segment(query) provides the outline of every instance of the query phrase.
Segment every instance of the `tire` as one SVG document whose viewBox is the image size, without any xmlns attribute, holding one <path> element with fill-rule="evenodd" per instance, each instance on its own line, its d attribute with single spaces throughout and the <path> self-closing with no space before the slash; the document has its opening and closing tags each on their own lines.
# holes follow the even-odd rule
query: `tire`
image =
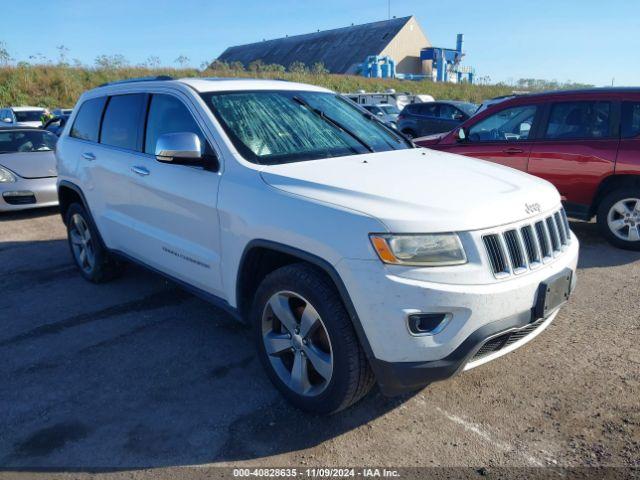
<svg viewBox="0 0 640 480">
<path fill-rule="evenodd" d="M 411 130 L 403 130 L 401 133 L 406 137 L 411 140 L 412 140 L 418 136 Z"/>
<path fill-rule="evenodd" d="M 349 316 L 340 297 L 333 284 L 323 272 L 308 264 L 298 263 L 282 267 L 265 277 L 256 293 L 251 312 L 255 340 L 260 359 L 271 381 L 287 400 L 300 409 L 317 414 L 332 414 L 350 406 L 365 396 L 373 386 L 374 378 L 363 350 L 358 340 Z"/>
<path fill-rule="evenodd" d="M 599 204 L 597 214 L 597 222 L 602 234 L 610 243 L 619 248 L 638 251 L 640 250 L 640 187 L 625 187 L 614 191 L 606 195 Z"/>
<path fill-rule="evenodd" d="M 68 241 L 71 253 L 75 263 L 81 274 L 85 279 L 94 283 L 100 283 L 108 281 L 118 276 L 122 270 L 122 264 L 111 257 L 104 245 L 91 219 L 82 205 L 75 203 L 69 206 L 65 216 L 65 222 L 67 227 Z"/>
</svg>

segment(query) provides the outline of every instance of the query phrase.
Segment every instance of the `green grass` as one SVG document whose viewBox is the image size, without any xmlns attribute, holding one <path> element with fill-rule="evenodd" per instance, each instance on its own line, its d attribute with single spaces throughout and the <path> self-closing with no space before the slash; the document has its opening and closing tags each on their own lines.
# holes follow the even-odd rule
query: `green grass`
<svg viewBox="0 0 640 480">
<path fill-rule="evenodd" d="M 184 77 L 235 77 L 274 78 L 318 85 L 340 92 L 354 92 L 361 89 L 371 92 L 393 88 L 399 92 L 429 94 L 438 99 L 452 99 L 472 101 L 478 103 L 485 99 L 510 93 L 514 87 L 503 85 L 442 84 L 425 81 L 418 82 L 389 79 L 368 79 L 363 77 L 326 74 L 279 72 L 252 72 L 226 69 L 201 71 L 194 69 L 159 68 L 155 69 L 134 67 L 102 69 L 62 66 L 21 65 L 0 67 L 0 106 L 11 105 L 34 105 L 52 107 L 72 107 L 80 95 L 85 91 L 106 82 L 137 77 L 159 75 L 170 75 L 177 78 Z"/>
</svg>

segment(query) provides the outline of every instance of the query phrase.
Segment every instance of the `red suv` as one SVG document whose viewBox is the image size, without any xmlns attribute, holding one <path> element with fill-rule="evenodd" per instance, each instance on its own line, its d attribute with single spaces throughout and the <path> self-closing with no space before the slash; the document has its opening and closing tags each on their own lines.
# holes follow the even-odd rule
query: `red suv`
<svg viewBox="0 0 640 480">
<path fill-rule="evenodd" d="M 613 244 L 626 249 L 640 250 L 640 88 L 602 88 L 586 90 L 553 92 L 518 96 L 493 105 L 466 121 L 459 127 L 448 133 L 417 139 L 416 143 L 425 147 L 479 158 L 522 170 L 550 181 L 561 192 L 567 213 L 574 218 L 589 220 L 595 216 L 603 234 Z"/>
</svg>

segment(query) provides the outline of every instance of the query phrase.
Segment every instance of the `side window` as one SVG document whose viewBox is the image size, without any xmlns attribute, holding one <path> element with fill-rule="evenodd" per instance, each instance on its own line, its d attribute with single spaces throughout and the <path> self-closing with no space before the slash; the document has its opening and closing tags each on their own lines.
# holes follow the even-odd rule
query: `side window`
<svg viewBox="0 0 640 480">
<path fill-rule="evenodd" d="M 518 106 L 499 111 L 478 122 L 470 128 L 468 137 L 470 142 L 497 142 L 520 141 L 527 140 L 534 120 L 537 109 L 537 106 Z"/>
<path fill-rule="evenodd" d="M 640 135 L 640 102 L 622 102 L 622 110 L 621 133 L 623 138 L 631 138 Z"/>
<path fill-rule="evenodd" d="M 98 141 L 98 137 L 100 122 L 105 102 L 107 97 L 101 97 L 99 98 L 91 99 L 84 102 L 80 107 L 70 132 L 70 136 L 81 139 L 96 142 Z"/>
<path fill-rule="evenodd" d="M 141 135 L 142 116 L 145 109 L 146 94 L 125 94 L 110 97 L 104 116 L 102 126 L 100 137 L 100 143 L 125 149 L 139 151 L 139 139 Z"/>
<path fill-rule="evenodd" d="M 553 104 L 551 110 L 544 138 L 551 139 L 605 138 L 610 137 L 610 102 L 566 102 Z"/>
<path fill-rule="evenodd" d="M 418 114 L 425 116 L 432 117 L 437 117 L 438 115 L 438 111 L 439 105 L 432 103 L 421 103 L 418 112 Z"/>
<path fill-rule="evenodd" d="M 441 104 L 439 112 L 439 118 L 449 120 L 453 120 L 458 118 L 462 118 L 461 112 L 456 108 L 450 105 L 446 104 Z"/>
<path fill-rule="evenodd" d="M 188 132 L 194 133 L 200 137 L 202 148 L 205 149 L 207 144 L 205 138 L 192 115 L 183 103 L 173 96 L 161 94 L 154 94 L 152 97 L 147 119 L 147 123 L 144 153 L 154 154 L 157 141 L 160 136 L 167 133 Z"/>
</svg>

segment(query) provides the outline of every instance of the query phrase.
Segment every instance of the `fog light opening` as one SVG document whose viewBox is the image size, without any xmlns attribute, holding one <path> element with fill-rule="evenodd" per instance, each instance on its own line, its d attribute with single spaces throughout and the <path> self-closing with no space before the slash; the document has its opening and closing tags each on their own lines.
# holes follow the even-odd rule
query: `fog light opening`
<svg viewBox="0 0 640 480">
<path fill-rule="evenodd" d="M 451 316 L 449 313 L 416 313 L 408 315 L 408 325 L 410 332 L 414 335 L 435 335 L 443 330 L 446 326 Z"/>
</svg>

